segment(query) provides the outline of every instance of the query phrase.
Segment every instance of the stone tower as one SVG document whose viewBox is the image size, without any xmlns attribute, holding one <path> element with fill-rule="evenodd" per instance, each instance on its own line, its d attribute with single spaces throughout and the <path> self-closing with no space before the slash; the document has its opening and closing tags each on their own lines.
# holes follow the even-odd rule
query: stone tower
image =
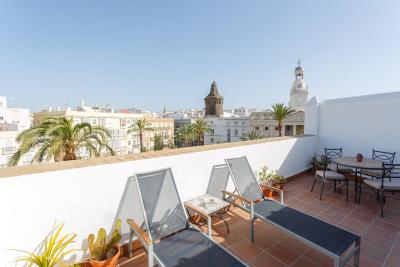
<svg viewBox="0 0 400 267">
<path fill-rule="evenodd" d="M 204 100 L 205 102 L 205 116 L 215 116 L 222 117 L 223 115 L 223 102 L 224 98 L 219 94 L 216 82 L 215 83 L 215 79 L 211 85 L 210 92 Z"/>
<path fill-rule="evenodd" d="M 304 80 L 304 70 L 301 66 L 301 63 L 299 59 L 298 64 L 298 65 L 295 69 L 295 80 L 291 88 L 289 106 L 293 109 L 297 111 L 304 111 L 304 108 L 308 101 L 308 93 L 309 95 L 308 87 L 307 83 Z"/>
</svg>

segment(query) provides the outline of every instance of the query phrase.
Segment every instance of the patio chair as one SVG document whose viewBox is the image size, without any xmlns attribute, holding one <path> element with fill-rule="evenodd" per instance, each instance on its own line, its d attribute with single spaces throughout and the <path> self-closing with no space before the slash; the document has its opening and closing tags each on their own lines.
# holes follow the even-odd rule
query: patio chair
<svg viewBox="0 0 400 267">
<path fill-rule="evenodd" d="M 325 157 L 329 160 L 333 158 L 343 157 L 343 150 L 340 146 L 340 148 L 328 148 L 324 147 Z M 347 168 L 342 166 L 338 166 L 337 164 L 333 163 L 328 163 L 328 164 L 327 168 L 330 170 L 342 173 L 351 173 L 352 171 L 352 169 L 351 168 Z"/>
<path fill-rule="evenodd" d="M 346 186 L 346 199 L 348 202 L 349 184 L 349 180 L 342 174 L 338 172 L 330 170 L 328 170 L 327 165 L 328 167 L 328 162 L 325 156 L 315 155 L 315 166 L 321 168 L 319 171 L 318 168 L 315 172 L 315 177 L 311 190 L 312 193 L 314 188 L 314 187 L 318 179 L 320 178 L 322 184 L 320 194 L 320 200 L 322 200 L 322 196 L 326 182 L 333 182 L 334 186 L 334 191 L 336 194 L 337 188 L 337 183 L 344 182 L 343 186 Z M 320 159 L 322 160 L 317 160 Z"/>
<path fill-rule="evenodd" d="M 387 193 L 391 193 L 400 192 L 400 164 L 387 164 L 383 163 L 383 170 L 381 174 L 381 179 L 365 179 L 362 183 L 377 192 L 377 199 L 380 204 L 381 210 L 381 215 L 383 218 L 384 214 L 383 210 L 386 200 Z M 359 196 L 361 199 L 361 190 Z"/>
<path fill-rule="evenodd" d="M 376 160 L 380 160 L 384 163 L 382 164 L 393 164 L 395 158 L 396 152 L 390 152 L 380 151 L 373 149 L 372 152 L 372 159 Z M 361 173 L 364 177 L 373 179 L 376 178 L 381 178 L 382 176 L 382 171 L 380 170 L 362 170 Z"/>
<path fill-rule="evenodd" d="M 135 174 L 133 178 L 137 188 L 136 188 L 138 203 L 132 203 L 140 206 L 143 212 L 143 222 L 136 222 L 130 218 L 127 221 L 130 227 L 130 236 L 129 241 L 131 245 L 134 234 L 138 238 L 148 255 L 148 266 L 154 266 L 154 262 L 161 266 L 189 266 L 201 267 L 220 266 L 242 267 L 246 265 L 224 248 L 212 240 L 206 235 L 193 226 L 189 224 L 185 211 L 177 190 L 171 169 L 170 168 L 145 173 Z M 131 246 L 129 246 L 129 255 L 132 256 Z"/>
<path fill-rule="evenodd" d="M 223 199 L 223 195 L 222 191 L 227 189 L 226 188 L 228 183 L 230 173 L 228 168 L 225 164 L 222 164 L 218 165 L 213 165 L 212 169 L 206 193 L 217 198 L 222 199 Z"/>
<path fill-rule="evenodd" d="M 241 201 L 242 205 L 232 201 L 232 204 L 237 206 L 250 214 L 251 227 L 250 234 L 251 240 L 254 241 L 254 221 L 258 218 L 267 223 L 275 226 L 293 237 L 334 258 L 335 266 L 344 266 L 354 255 L 354 265 L 358 267 L 359 263 L 361 238 L 357 235 L 328 223 L 282 204 L 273 200 L 264 198 L 259 185 L 246 157 L 225 159 L 236 187 L 237 194 L 225 191 L 224 193 Z"/>
</svg>

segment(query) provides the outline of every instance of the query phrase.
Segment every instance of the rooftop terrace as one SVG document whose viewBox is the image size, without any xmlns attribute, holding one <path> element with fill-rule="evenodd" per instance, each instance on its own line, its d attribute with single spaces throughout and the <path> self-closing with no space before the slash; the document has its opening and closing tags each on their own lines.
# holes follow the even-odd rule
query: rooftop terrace
<svg viewBox="0 0 400 267">
<path fill-rule="evenodd" d="M 55 223 L 65 222 L 64 232 L 78 234 L 74 248 L 87 248 L 86 237 L 100 228 L 111 229 L 118 217 L 125 221 L 137 212 L 137 206 L 127 191 L 130 187 L 129 178 L 135 173 L 170 167 L 173 171 L 179 194 L 184 201 L 205 193 L 212 165 L 224 163 L 224 158 L 247 156 L 253 170 L 257 170 L 266 165 L 273 170 L 278 170 L 283 176 L 291 178 L 284 188 L 284 204 L 361 235 L 361 266 L 399 266 L 400 201 L 388 199 L 385 208 L 385 217 L 379 217 L 379 207 L 374 196 L 365 194 L 360 204 L 354 203 L 351 189 L 349 202 L 345 201 L 344 193 L 333 193 L 331 188 L 326 190 L 323 200 L 319 200 L 319 189 L 311 194 L 312 174 L 303 174 L 309 167 L 314 151 L 321 152 L 324 146 L 343 147 L 344 156 L 353 156 L 361 151 L 367 158 L 373 148 L 400 152 L 400 126 L 392 122 L 394 113 L 400 114 L 400 92 L 381 95 L 322 102 L 312 100 L 306 110 L 306 133 L 311 134 L 303 137 L 285 137 L 146 153 L 134 155 L 109 157 L 4 169 L 0 169 L 0 208 L 3 214 L 0 230 L 0 266 L 6 266 L 19 254 L 5 249 L 12 248 L 33 251 Z M 215 224 L 213 238 L 252 266 L 330 266 L 332 260 L 264 223 L 256 222 L 256 243 L 251 243 L 249 239 L 249 215 L 233 207 L 228 216 L 231 231 L 228 235 L 223 225 Z M 133 261 L 122 259 L 122 266 L 136 266 L 145 262 L 145 258 L 139 249 Z M 85 251 L 80 251 L 71 257 L 71 261 L 81 261 L 88 257 Z M 128 225 L 124 224 L 122 229 L 123 237 L 121 244 L 127 244 Z M 232 190 L 234 185 L 230 182 L 227 190 Z"/>
<path fill-rule="evenodd" d="M 378 206 L 372 195 L 365 196 L 360 204 L 356 204 L 351 201 L 346 202 L 345 191 L 341 193 L 333 193 L 332 187 L 325 192 L 323 200 L 319 200 L 319 192 L 310 192 L 314 176 L 310 173 L 306 173 L 285 185 L 284 201 L 287 205 L 340 227 L 361 235 L 362 239 L 360 266 L 370 267 L 375 266 L 400 266 L 400 201 L 389 199 L 385 211 L 385 217 L 380 216 Z M 307 266 L 333 266 L 333 260 L 329 257 L 275 228 L 260 221 L 256 221 L 256 239 L 254 244 L 249 240 L 249 214 L 237 208 L 233 208 L 227 213 L 226 218 L 232 231 L 228 234 L 222 220 L 213 224 L 213 238 L 219 243 L 234 253 L 251 266 L 269 266 L 273 267 L 294 266 L 298 267 Z M 147 259 L 142 249 L 137 249 L 134 258 L 130 259 L 123 257 L 120 262 L 122 267 L 147 266 Z"/>
</svg>

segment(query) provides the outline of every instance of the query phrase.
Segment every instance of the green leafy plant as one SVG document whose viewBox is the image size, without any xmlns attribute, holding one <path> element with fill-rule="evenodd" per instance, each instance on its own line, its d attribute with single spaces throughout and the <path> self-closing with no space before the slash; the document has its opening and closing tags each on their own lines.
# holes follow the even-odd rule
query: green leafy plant
<svg viewBox="0 0 400 267">
<path fill-rule="evenodd" d="M 74 249 L 66 250 L 69 245 L 75 241 L 76 234 L 67 234 L 63 236 L 60 236 L 64 225 L 64 223 L 54 228 L 45 239 L 38 252 L 30 252 L 19 250 L 15 250 L 25 254 L 25 256 L 18 257 L 14 262 L 25 262 L 28 267 L 34 266 L 43 267 L 65 266 L 69 266 L 72 264 L 66 264 L 62 262 L 65 256 L 77 250 Z"/>
<path fill-rule="evenodd" d="M 274 171 L 270 174 L 274 182 L 274 184 L 282 184 L 286 183 L 286 179 L 275 170 L 276 171 Z"/>
<path fill-rule="evenodd" d="M 165 147 L 164 146 L 163 140 L 161 135 L 157 134 L 155 134 L 154 137 L 154 150 L 161 150 Z"/>
<path fill-rule="evenodd" d="M 277 170 L 271 171 L 273 170 L 269 170 L 267 166 L 263 166 L 257 173 L 257 175 L 259 179 L 260 184 L 269 185 L 267 186 L 272 186 L 275 184 L 283 184 L 287 181 L 286 180 L 283 176 L 279 174 Z"/>
<path fill-rule="evenodd" d="M 171 149 L 175 148 L 175 142 L 173 137 L 170 137 L 168 140 L 168 148 Z"/>
<path fill-rule="evenodd" d="M 108 241 L 106 231 L 104 228 L 100 228 L 98 232 L 97 238 L 96 240 L 94 234 L 90 234 L 88 237 L 89 250 L 91 259 L 97 261 L 103 261 L 113 257 L 115 255 L 116 251 L 114 247 L 121 239 L 120 229 L 122 221 L 118 219 L 114 230 L 111 235 Z"/>
<path fill-rule="evenodd" d="M 272 186 L 271 180 L 269 178 L 269 171 L 267 167 L 268 166 L 263 166 L 257 173 L 257 175 L 259 179 L 260 184 L 263 184 Z"/>
</svg>

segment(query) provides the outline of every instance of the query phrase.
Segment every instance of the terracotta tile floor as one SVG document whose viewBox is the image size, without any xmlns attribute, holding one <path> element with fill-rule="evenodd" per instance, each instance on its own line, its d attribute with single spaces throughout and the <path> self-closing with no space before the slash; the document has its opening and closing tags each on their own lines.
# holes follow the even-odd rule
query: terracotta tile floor
<svg viewBox="0 0 400 267">
<path fill-rule="evenodd" d="M 284 204 L 361 235 L 362 239 L 360 266 L 400 266 L 400 200 L 387 199 L 385 207 L 385 217 L 379 217 L 379 206 L 372 194 L 365 192 L 360 204 L 354 203 L 354 196 L 353 187 L 349 188 L 349 202 L 346 202 L 345 191 L 338 193 L 333 193 L 333 187 L 324 190 L 323 200 L 319 200 L 320 184 L 317 184 L 313 193 L 310 192 L 313 179 L 313 175 L 304 175 L 285 185 L 284 192 Z M 253 244 L 249 239 L 249 215 L 241 210 L 233 207 L 226 216 L 232 231 L 228 234 L 223 222 L 214 222 L 213 227 L 213 238 L 222 245 L 227 248 L 246 262 L 251 266 L 333 266 L 332 259 L 289 236 L 274 227 L 260 221 L 256 221 L 256 240 Z M 137 251 L 135 257 L 121 263 L 121 267 L 138 266 L 146 266 L 146 257 L 143 251 Z"/>
</svg>

